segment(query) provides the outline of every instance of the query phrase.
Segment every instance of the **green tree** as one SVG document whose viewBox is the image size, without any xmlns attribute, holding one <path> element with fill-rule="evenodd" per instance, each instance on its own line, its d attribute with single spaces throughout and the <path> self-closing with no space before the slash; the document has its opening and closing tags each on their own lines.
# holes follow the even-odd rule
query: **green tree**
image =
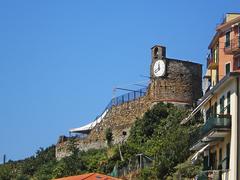
<svg viewBox="0 0 240 180">
<path fill-rule="evenodd" d="M 105 131 L 105 138 L 107 141 L 108 146 L 111 146 L 113 140 L 113 136 L 112 131 L 110 128 L 107 128 Z"/>
<path fill-rule="evenodd" d="M 142 118 L 137 120 L 134 125 L 131 129 L 129 138 L 127 142 L 121 147 L 124 158 L 127 161 L 138 153 L 143 153 L 149 156 L 154 158 L 154 168 L 145 172 L 144 170 L 142 174 L 152 174 L 153 177 L 157 176 L 158 178 L 163 179 L 170 175 L 175 171 L 174 167 L 178 164 L 186 160 L 190 154 L 189 149 L 189 133 L 195 128 L 191 125 L 187 126 L 181 126 L 180 121 L 186 116 L 187 110 L 168 104 L 159 103 L 150 110 L 146 112 Z M 145 175 L 150 177 L 150 175 Z"/>
</svg>

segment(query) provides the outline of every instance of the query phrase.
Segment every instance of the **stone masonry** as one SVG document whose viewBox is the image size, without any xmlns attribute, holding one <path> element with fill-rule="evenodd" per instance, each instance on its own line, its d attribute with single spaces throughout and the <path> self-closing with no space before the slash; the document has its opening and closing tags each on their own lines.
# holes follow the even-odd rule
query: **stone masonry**
<svg viewBox="0 0 240 180">
<path fill-rule="evenodd" d="M 201 87 L 202 73 L 202 67 L 200 64 L 194 63 L 187 61 L 166 58 L 166 48 L 162 46 L 154 46 L 152 49 L 152 62 L 150 66 L 150 70 L 151 82 L 148 87 L 148 90 L 145 96 L 136 99 L 132 101 L 127 102 L 117 106 L 112 106 L 102 121 L 96 125 L 84 139 L 77 139 L 78 148 L 85 151 L 92 148 L 97 149 L 102 148 L 107 146 L 105 138 L 105 131 L 107 128 L 111 128 L 113 135 L 113 143 L 115 144 L 120 142 L 124 140 L 128 137 L 130 128 L 136 120 L 138 118 L 142 117 L 142 115 L 156 103 L 159 102 L 167 102 L 172 103 L 186 107 L 190 107 L 194 106 L 196 102 L 202 95 Z M 56 148 L 56 155 L 57 159 L 61 159 L 61 158 L 70 154 L 67 149 L 68 143 L 69 143 L 68 139 L 58 141 Z M 153 64 L 159 59 L 163 59 L 166 63 L 166 72 L 164 76 L 160 77 L 154 77 L 153 68 Z M 126 136 L 123 137 L 123 132 L 126 132 Z"/>
</svg>

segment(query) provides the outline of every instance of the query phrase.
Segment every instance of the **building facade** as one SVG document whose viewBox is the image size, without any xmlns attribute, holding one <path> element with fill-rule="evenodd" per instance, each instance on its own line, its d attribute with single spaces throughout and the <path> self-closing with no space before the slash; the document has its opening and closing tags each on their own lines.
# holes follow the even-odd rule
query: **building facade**
<svg viewBox="0 0 240 180">
<path fill-rule="evenodd" d="M 208 85 L 213 86 L 217 84 L 225 75 L 231 71 L 240 71 L 240 60 L 239 51 L 240 53 L 239 46 L 239 35 L 240 29 L 239 25 L 240 19 L 240 14 L 234 13 L 228 13 L 230 14 L 226 14 L 226 16 L 223 22 L 218 26 L 217 26 L 215 35 L 211 41 L 208 48 L 209 49 L 209 53 L 207 59 L 207 70 L 205 76 L 205 81 L 209 82 Z"/>
<path fill-rule="evenodd" d="M 198 105 L 187 118 L 182 121 L 182 125 L 186 123 L 200 110 L 202 111 L 204 119 L 204 123 L 197 134 L 192 139 L 191 150 L 196 152 L 192 159 L 193 163 L 201 154 L 203 157 L 203 171 L 199 176 L 209 179 L 222 179 L 239 180 L 240 176 L 239 151 L 240 146 L 239 142 L 240 124 L 240 105 L 239 107 L 240 99 L 239 95 L 240 83 L 240 26 L 240 14 L 230 13 L 226 15 L 224 20 L 216 29 L 216 33 L 209 46 L 210 53 L 207 59 L 207 68 L 205 77 L 205 82 L 207 85 L 204 90 L 205 94 L 200 100 Z"/>
</svg>

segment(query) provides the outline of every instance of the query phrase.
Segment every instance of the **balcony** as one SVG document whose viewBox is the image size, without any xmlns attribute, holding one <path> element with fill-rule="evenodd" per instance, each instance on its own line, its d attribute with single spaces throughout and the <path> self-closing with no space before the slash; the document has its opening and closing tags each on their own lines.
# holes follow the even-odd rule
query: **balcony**
<svg viewBox="0 0 240 180">
<path fill-rule="evenodd" d="M 216 63 L 210 53 L 207 58 L 207 68 L 210 69 L 217 69 L 217 65 L 218 67 L 217 63 Z"/>
<path fill-rule="evenodd" d="M 210 117 L 206 122 L 201 128 L 197 134 L 192 136 L 190 142 L 192 145 L 191 149 L 189 150 L 198 150 L 206 144 L 213 141 L 221 141 L 228 133 L 231 129 L 231 118 L 229 117 Z"/>
<path fill-rule="evenodd" d="M 204 125 L 201 130 L 202 135 L 208 134 L 212 131 L 215 130 L 230 129 L 231 127 L 231 123 L 230 118 L 221 118 L 217 117 L 215 118 L 209 118 Z"/>
<path fill-rule="evenodd" d="M 232 51 L 235 52 L 239 52 L 240 48 L 240 35 L 239 37 L 232 39 L 231 43 Z"/>
<path fill-rule="evenodd" d="M 229 42 L 225 42 L 225 47 L 224 49 L 225 53 L 230 54 L 232 54 L 240 52 L 240 36 L 234 38 Z"/>
</svg>

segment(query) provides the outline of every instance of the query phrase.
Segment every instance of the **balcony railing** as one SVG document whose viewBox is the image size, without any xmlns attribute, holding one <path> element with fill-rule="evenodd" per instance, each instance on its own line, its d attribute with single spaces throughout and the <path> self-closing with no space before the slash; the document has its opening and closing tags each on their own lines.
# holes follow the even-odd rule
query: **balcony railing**
<svg viewBox="0 0 240 180">
<path fill-rule="evenodd" d="M 231 42 L 232 51 L 236 51 L 239 50 L 240 46 L 240 35 L 239 37 L 232 39 Z"/>
<path fill-rule="evenodd" d="M 209 118 L 204 125 L 201 130 L 202 135 L 204 135 L 208 133 L 209 132 L 214 129 L 229 128 L 231 127 L 231 123 L 230 118 L 221 118 L 217 117 L 213 118 L 214 117 L 210 118 Z"/>
<path fill-rule="evenodd" d="M 210 69 L 216 69 L 217 65 L 217 64 L 214 60 L 211 54 L 209 54 L 207 58 L 207 67 Z"/>
<path fill-rule="evenodd" d="M 210 117 L 206 122 L 200 129 L 193 134 L 191 134 L 190 144 L 193 146 L 194 145 L 200 140 L 207 136 L 209 133 L 210 132 L 216 130 L 214 131 L 221 130 L 227 130 L 231 128 L 231 118 L 229 117 Z"/>
<path fill-rule="evenodd" d="M 225 47 L 224 49 L 226 53 L 234 53 L 240 51 L 240 36 L 234 38 L 230 41 L 225 42 Z"/>
</svg>

